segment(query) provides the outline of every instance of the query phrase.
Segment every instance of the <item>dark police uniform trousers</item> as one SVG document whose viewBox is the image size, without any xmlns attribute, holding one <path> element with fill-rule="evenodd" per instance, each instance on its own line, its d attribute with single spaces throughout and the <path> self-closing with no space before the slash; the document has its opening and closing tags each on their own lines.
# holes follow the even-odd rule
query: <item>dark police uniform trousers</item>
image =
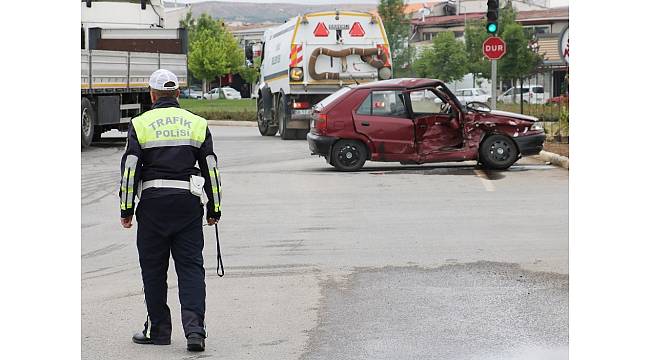
<svg viewBox="0 0 650 360">
<path fill-rule="evenodd" d="M 173 258 L 178 279 L 182 321 L 185 334 L 198 333 L 205 337 L 204 315 L 205 311 L 205 273 L 202 253 L 204 242 L 202 227 L 203 209 L 199 197 L 192 195 L 188 190 L 187 194 L 170 195 L 142 200 L 135 211 L 138 224 L 137 237 L 137 245 L 150 324 L 144 326 L 151 326 L 150 337 L 155 341 L 167 342 L 170 338 L 172 325 L 170 310 L 167 304 L 167 276 L 170 253 Z"/>
<path fill-rule="evenodd" d="M 182 321 L 186 338 L 191 332 L 206 336 L 204 319 L 206 290 L 202 251 L 204 246 L 202 223 L 204 211 L 200 197 L 192 194 L 189 189 L 164 187 L 163 182 L 170 183 L 189 182 L 191 175 L 201 175 L 206 180 L 203 189 L 207 198 L 206 211 L 209 218 L 220 219 L 221 185 L 211 135 L 205 119 L 180 108 L 176 99 L 162 98 L 156 102 L 151 110 L 133 118 L 127 137 L 127 143 L 121 165 L 122 177 L 120 191 L 121 218 L 125 218 L 135 213 L 137 221 L 137 244 L 148 314 L 143 333 L 156 344 L 166 344 L 170 342 L 172 329 L 170 309 L 167 305 L 167 276 L 170 253 L 173 258 L 178 279 Z M 152 187 L 143 188 L 138 206 L 135 210 L 135 197 L 141 180 L 143 184 L 157 184 Z"/>
</svg>

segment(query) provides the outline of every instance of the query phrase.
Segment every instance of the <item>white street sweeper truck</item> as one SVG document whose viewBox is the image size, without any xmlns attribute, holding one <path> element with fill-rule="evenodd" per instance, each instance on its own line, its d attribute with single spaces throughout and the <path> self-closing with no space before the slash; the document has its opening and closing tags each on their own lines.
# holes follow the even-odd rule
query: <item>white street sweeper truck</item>
<svg viewBox="0 0 650 360">
<path fill-rule="evenodd" d="M 388 79 L 392 77 L 392 67 L 390 59 L 390 49 L 383 25 L 379 17 L 369 13 L 350 11 L 331 11 L 305 14 L 291 19 L 282 25 L 266 30 L 263 39 L 261 55 L 260 77 L 253 96 L 257 98 L 258 129 L 263 136 L 273 136 L 279 131 L 281 139 L 305 139 L 309 126 L 312 106 L 345 85 Z"/>
</svg>

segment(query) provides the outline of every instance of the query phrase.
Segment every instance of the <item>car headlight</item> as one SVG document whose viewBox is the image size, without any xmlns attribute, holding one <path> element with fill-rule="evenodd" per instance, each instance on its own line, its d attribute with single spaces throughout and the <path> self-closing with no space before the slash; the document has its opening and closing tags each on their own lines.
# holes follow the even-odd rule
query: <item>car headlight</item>
<svg viewBox="0 0 650 360">
<path fill-rule="evenodd" d="M 537 123 L 533 123 L 533 124 L 530 129 L 532 131 L 538 131 L 542 130 L 543 131 L 544 129 L 542 125 Z"/>
</svg>

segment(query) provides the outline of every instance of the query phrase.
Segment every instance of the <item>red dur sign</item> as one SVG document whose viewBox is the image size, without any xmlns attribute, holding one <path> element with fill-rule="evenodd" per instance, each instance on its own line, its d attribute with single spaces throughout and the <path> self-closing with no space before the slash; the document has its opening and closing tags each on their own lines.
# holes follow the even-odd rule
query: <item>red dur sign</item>
<svg viewBox="0 0 650 360">
<path fill-rule="evenodd" d="M 483 53 L 488 59 L 493 60 L 497 60 L 501 58 L 506 52 L 506 44 L 501 38 L 497 37 L 490 37 L 485 40 L 482 47 L 483 49 Z"/>
</svg>

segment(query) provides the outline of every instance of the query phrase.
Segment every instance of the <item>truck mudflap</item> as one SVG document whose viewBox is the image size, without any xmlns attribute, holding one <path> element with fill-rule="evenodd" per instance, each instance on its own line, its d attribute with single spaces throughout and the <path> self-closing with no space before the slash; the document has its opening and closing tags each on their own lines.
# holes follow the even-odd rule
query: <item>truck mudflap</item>
<svg viewBox="0 0 650 360">
<path fill-rule="evenodd" d="M 272 112 L 273 96 L 269 87 L 265 85 L 261 90 L 263 106 L 263 115 L 264 119 L 267 123 L 271 121 L 272 117 Z"/>
</svg>

